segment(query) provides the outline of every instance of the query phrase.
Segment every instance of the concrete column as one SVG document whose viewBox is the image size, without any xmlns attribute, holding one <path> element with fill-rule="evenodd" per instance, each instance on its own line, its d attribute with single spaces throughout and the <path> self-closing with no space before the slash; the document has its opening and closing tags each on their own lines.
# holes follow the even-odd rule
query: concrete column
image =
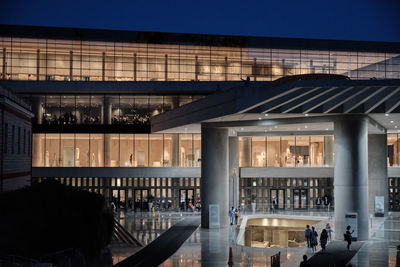
<svg viewBox="0 0 400 267">
<path fill-rule="evenodd" d="M 324 139 L 324 162 L 321 163 L 325 165 L 326 166 L 333 166 L 334 164 L 334 141 L 332 136 L 325 136 Z"/>
<path fill-rule="evenodd" d="M 240 183 L 239 174 L 239 170 L 238 166 L 239 166 L 238 143 L 238 137 L 234 136 L 230 136 L 229 139 L 229 207 L 234 206 L 236 209 L 239 205 L 239 181 Z"/>
<path fill-rule="evenodd" d="M 347 212 L 358 212 L 358 240 L 366 240 L 369 238 L 368 201 L 368 121 L 366 116 L 361 116 L 355 115 L 353 116 L 343 116 L 335 120 L 334 125 L 335 163 L 334 174 L 335 226 L 336 236 L 338 240 L 343 240 L 343 234 L 347 226 L 345 216 Z"/>
<path fill-rule="evenodd" d="M 219 213 L 220 227 L 225 227 L 229 225 L 229 199 L 228 195 L 229 189 L 229 181 L 228 162 L 229 158 L 228 151 L 228 128 L 210 128 L 202 125 L 201 139 L 202 147 L 202 162 L 201 171 L 202 175 L 201 180 L 201 199 L 202 203 L 201 216 L 201 224 L 203 228 L 209 228 L 209 205 L 215 204 L 219 206 Z"/>
<path fill-rule="evenodd" d="M 251 137 L 243 137 L 242 140 L 242 149 L 243 153 L 241 158 L 242 162 L 242 166 L 250 167 L 252 166 L 251 157 L 251 153 L 252 153 L 251 149 L 252 145 L 251 141 Z"/>
<path fill-rule="evenodd" d="M 39 97 L 33 97 L 32 96 L 31 101 L 32 110 L 36 117 L 35 120 L 37 124 L 42 124 L 43 120 L 43 108 L 41 104 L 41 98 Z"/>
<path fill-rule="evenodd" d="M 111 124 L 112 116 L 112 111 L 111 98 L 109 96 L 105 96 L 104 99 L 104 104 L 103 109 L 104 109 L 103 113 L 104 117 L 104 124 L 109 125 Z"/>
<path fill-rule="evenodd" d="M 369 214 L 375 214 L 375 196 L 384 196 L 384 215 L 387 216 L 388 210 L 388 184 L 387 161 L 387 134 L 369 134 L 368 137 L 368 177 L 369 199 Z"/>
<path fill-rule="evenodd" d="M 172 147 L 172 153 L 171 158 L 172 156 L 171 163 L 172 165 L 170 166 L 179 167 L 180 148 L 179 147 L 179 134 L 172 134 L 172 139 L 171 143 Z"/>
<path fill-rule="evenodd" d="M 111 147 L 112 137 L 111 139 L 111 134 L 105 134 L 105 141 L 104 148 L 105 153 L 104 158 L 105 163 L 104 164 L 105 167 L 110 167 L 111 165 L 112 152 Z"/>
</svg>

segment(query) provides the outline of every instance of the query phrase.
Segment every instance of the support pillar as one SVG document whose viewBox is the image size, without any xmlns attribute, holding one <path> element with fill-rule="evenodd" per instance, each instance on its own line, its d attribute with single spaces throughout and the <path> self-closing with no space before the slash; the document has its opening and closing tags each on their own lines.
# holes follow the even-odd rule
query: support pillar
<svg viewBox="0 0 400 267">
<path fill-rule="evenodd" d="M 357 212 L 358 216 L 358 240 L 366 240 L 369 238 L 368 201 L 368 120 L 366 116 L 361 116 L 355 115 L 353 116 L 343 116 L 336 119 L 334 123 L 335 166 L 334 170 L 335 226 L 337 239 L 342 240 L 347 227 L 345 216 L 346 212 Z"/>
<path fill-rule="evenodd" d="M 201 139 L 202 147 L 202 162 L 201 171 L 202 175 L 201 180 L 201 199 L 202 203 L 201 216 L 201 224 L 203 228 L 210 228 L 209 220 L 210 215 L 209 210 L 209 205 L 219 205 L 219 224 L 221 228 L 229 226 L 229 198 L 228 194 L 229 190 L 229 174 L 228 170 L 229 166 L 228 137 L 228 128 L 213 128 L 202 125 Z"/>
<path fill-rule="evenodd" d="M 172 146 L 171 164 L 172 167 L 179 167 L 180 165 L 179 161 L 180 155 L 179 138 L 179 134 L 172 134 L 171 146 Z"/>
<path fill-rule="evenodd" d="M 369 199 L 369 214 L 375 214 L 375 196 L 384 196 L 384 215 L 387 216 L 388 212 L 388 205 L 389 201 L 388 196 L 388 183 L 387 160 L 387 134 L 369 134 L 368 137 L 368 177 Z"/>
<path fill-rule="evenodd" d="M 230 136 L 229 139 L 229 207 L 235 206 L 233 207 L 237 208 L 239 205 L 239 181 L 240 183 L 239 174 L 239 170 L 238 166 L 239 166 L 238 143 L 238 137 L 234 136 Z"/>
<path fill-rule="evenodd" d="M 111 124 L 112 118 L 112 111 L 111 98 L 109 96 L 105 96 L 107 97 L 104 97 L 104 113 L 103 111 L 104 117 L 104 124 L 109 125 Z"/>
</svg>

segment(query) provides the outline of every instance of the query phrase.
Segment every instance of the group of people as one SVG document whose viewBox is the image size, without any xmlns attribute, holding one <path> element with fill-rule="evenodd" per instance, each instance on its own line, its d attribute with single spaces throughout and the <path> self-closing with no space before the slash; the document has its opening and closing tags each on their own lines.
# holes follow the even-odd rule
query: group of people
<svg viewBox="0 0 400 267">
<path fill-rule="evenodd" d="M 43 116 L 42 124 L 47 125 L 74 125 L 78 123 L 85 124 L 99 124 L 100 120 L 99 116 L 89 115 L 84 114 L 81 122 L 78 122 L 78 119 L 76 115 L 71 112 L 65 112 L 62 116 L 58 117 L 54 114 L 50 116 L 44 113 Z"/>
<path fill-rule="evenodd" d="M 229 210 L 230 222 L 231 225 L 236 224 L 237 226 L 239 215 L 239 208 L 235 209 L 232 205 L 232 208 Z"/>
<path fill-rule="evenodd" d="M 311 230 L 309 225 L 306 226 L 305 234 L 305 238 L 307 242 L 307 246 L 312 249 L 312 250 L 315 254 L 316 251 L 316 247 L 318 246 L 318 234 L 314 227 L 312 225 Z M 319 239 L 322 250 L 323 251 L 325 251 L 328 240 L 331 241 L 331 237 L 333 231 L 329 223 L 327 223 L 325 228 L 322 231 Z"/>
<path fill-rule="evenodd" d="M 326 195 L 323 200 L 319 197 L 315 200 L 315 205 L 318 211 L 322 206 L 322 203 L 326 209 L 330 206 L 330 201 L 328 197 Z"/>
<path fill-rule="evenodd" d="M 311 230 L 309 225 L 307 225 L 305 231 L 305 237 L 307 242 L 307 246 L 312 249 L 313 253 L 317 252 L 316 251 L 316 247 L 318 246 L 318 234 L 314 227 L 311 227 Z M 323 253 L 326 249 L 327 242 L 332 240 L 332 233 L 333 231 L 329 223 L 327 223 L 325 228 L 322 231 L 319 239 L 322 250 Z M 347 243 L 347 249 L 350 250 L 350 248 L 352 241 L 352 235 L 354 232 L 354 230 L 351 230 L 351 226 L 349 224 L 346 228 L 346 233 L 344 233 L 344 239 Z M 303 255 L 303 261 L 301 262 L 300 267 L 310 266 L 309 265 L 307 259 L 308 259 L 307 255 Z"/>
</svg>

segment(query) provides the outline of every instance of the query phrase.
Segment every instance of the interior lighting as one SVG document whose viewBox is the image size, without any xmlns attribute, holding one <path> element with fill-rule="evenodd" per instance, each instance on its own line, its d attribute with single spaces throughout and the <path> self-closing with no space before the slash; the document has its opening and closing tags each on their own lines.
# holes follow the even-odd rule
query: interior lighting
<svg viewBox="0 0 400 267">
<path fill-rule="evenodd" d="M 258 120 L 261 120 L 263 118 L 259 117 Z"/>
<path fill-rule="evenodd" d="M 265 114 L 263 115 L 267 117 L 268 115 L 269 114 Z"/>
<path fill-rule="evenodd" d="M 393 119 L 391 122 L 390 120 L 390 123 L 394 123 Z"/>
<path fill-rule="evenodd" d="M 324 129 L 327 130 L 329 130 L 329 128 Z"/>
<path fill-rule="evenodd" d="M 396 128 L 398 128 L 397 124 L 395 127 Z"/>
<path fill-rule="evenodd" d="M 386 117 L 390 115 L 388 114 L 387 112 L 385 115 Z"/>
<path fill-rule="evenodd" d="M 306 117 L 310 116 L 308 115 L 310 114 L 305 114 Z"/>
<path fill-rule="evenodd" d="M 309 127 L 306 125 L 303 127 L 307 129 Z"/>
</svg>

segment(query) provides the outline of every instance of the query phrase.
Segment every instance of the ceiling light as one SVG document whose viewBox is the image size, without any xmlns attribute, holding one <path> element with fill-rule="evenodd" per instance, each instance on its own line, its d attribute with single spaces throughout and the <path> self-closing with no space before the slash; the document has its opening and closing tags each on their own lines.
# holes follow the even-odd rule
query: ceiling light
<svg viewBox="0 0 400 267">
<path fill-rule="evenodd" d="M 259 117 L 258 120 L 261 120 L 263 118 Z"/>
<path fill-rule="evenodd" d="M 327 130 L 329 130 L 329 128 L 324 129 Z"/>
<path fill-rule="evenodd" d="M 395 127 L 396 128 L 398 128 L 397 124 Z"/>
<path fill-rule="evenodd" d="M 385 116 L 389 116 L 390 115 L 386 113 Z"/>
<path fill-rule="evenodd" d="M 309 127 L 306 125 L 303 127 L 307 129 Z"/>
<path fill-rule="evenodd" d="M 309 114 L 305 114 L 306 117 L 310 115 Z"/>
<path fill-rule="evenodd" d="M 394 123 L 393 119 L 391 122 L 390 120 L 390 123 Z"/>
<path fill-rule="evenodd" d="M 263 115 L 267 117 L 268 115 L 269 114 L 265 114 Z"/>
</svg>

